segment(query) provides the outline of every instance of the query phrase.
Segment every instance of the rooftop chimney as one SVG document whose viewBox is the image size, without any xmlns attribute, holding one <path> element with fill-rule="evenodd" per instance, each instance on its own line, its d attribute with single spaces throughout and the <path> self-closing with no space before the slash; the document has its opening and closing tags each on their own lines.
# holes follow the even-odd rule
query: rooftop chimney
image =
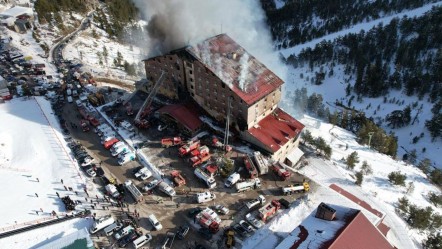
<svg viewBox="0 0 442 249">
<path fill-rule="evenodd" d="M 334 219 L 336 215 L 336 210 L 332 208 L 326 204 L 322 202 L 318 207 L 317 210 L 315 217 L 321 219 L 328 220 L 330 221 Z"/>
</svg>

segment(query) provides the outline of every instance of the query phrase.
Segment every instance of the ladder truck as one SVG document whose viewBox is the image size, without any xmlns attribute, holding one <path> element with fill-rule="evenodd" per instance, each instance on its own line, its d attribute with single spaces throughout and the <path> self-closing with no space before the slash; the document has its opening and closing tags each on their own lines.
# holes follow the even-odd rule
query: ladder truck
<svg viewBox="0 0 442 249">
<path fill-rule="evenodd" d="M 148 122 L 144 117 L 148 115 L 151 110 L 151 105 L 158 90 L 164 81 L 165 79 L 165 73 L 166 72 L 162 71 L 161 75 L 152 88 L 147 98 L 146 99 L 143 103 L 135 117 L 134 122 L 137 127 L 145 129 L 149 127 Z"/>
</svg>

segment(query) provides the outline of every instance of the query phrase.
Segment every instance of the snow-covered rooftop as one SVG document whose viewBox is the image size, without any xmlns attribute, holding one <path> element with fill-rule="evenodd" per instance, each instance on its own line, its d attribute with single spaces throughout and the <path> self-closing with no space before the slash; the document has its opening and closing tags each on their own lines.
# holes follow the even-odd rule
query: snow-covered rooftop
<svg viewBox="0 0 442 249">
<path fill-rule="evenodd" d="M 2 18 L 17 17 L 24 14 L 31 16 L 33 15 L 33 10 L 30 8 L 23 7 L 19 6 L 15 6 L 0 13 L 0 17 Z"/>
</svg>

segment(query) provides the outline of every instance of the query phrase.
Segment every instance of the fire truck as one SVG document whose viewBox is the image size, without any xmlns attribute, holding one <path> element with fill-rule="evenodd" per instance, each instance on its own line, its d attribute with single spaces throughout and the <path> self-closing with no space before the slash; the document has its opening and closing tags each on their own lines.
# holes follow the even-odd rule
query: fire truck
<svg viewBox="0 0 442 249">
<path fill-rule="evenodd" d="M 191 156 L 191 157 L 189 160 L 193 168 L 207 161 L 211 158 L 211 155 L 209 153 L 209 148 L 206 146 L 202 146 L 190 152 Z"/>
<path fill-rule="evenodd" d="M 179 171 L 178 171 L 175 170 L 171 172 L 171 176 L 173 180 L 173 181 L 177 187 L 181 186 L 186 185 L 186 181 L 182 175 L 181 175 Z"/>
<path fill-rule="evenodd" d="M 82 128 L 83 131 L 86 132 L 90 130 L 90 129 L 86 121 L 82 119 L 80 122 L 80 124 Z"/>
<path fill-rule="evenodd" d="M 181 137 L 175 137 L 171 138 L 163 138 L 161 141 L 161 143 L 162 147 L 166 147 L 167 148 L 173 146 L 180 145 L 182 144 L 182 140 Z"/>
<path fill-rule="evenodd" d="M 199 213 L 197 214 L 195 218 L 198 223 L 203 227 L 208 229 L 213 233 L 215 234 L 219 230 L 219 226 L 221 222 L 221 219 L 220 219 L 215 211 L 207 207 Z"/>
<path fill-rule="evenodd" d="M 265 205 L 257 211 L 261 220 L 265 222 L 267 219 L 275 215 L 278 210 L 280 209 L 281 205 L 279 201 L 278 200 L 274 200 L 269 203 Z"/>
<path fill-rule="evenodd" d="M 257 178 L 258 177 L 258 173 L 256 167 L 250 157 L 251 156 L 245 156 L 244 159 L 244 163 L 247 170 L 248 174 L 251 179 Z"/>
<path fill-rule="evenodd" d="M 178 149 L 179 153 L 180 156 L 184 156 L 191 152 L 192 151 L 200 147 L 200 142 L 199 140 L 191 141 L 193 140 L 189 141 Z"/>
<path fill-rule="evenodd" d="M 286 180 L 291 176 L 291 172 L 285 169 L 284 165 L 282 165 L 282 164 L 278 162 L 272 165 L 272 169 L 281 179 L 285 181 Z"/>
</svg>

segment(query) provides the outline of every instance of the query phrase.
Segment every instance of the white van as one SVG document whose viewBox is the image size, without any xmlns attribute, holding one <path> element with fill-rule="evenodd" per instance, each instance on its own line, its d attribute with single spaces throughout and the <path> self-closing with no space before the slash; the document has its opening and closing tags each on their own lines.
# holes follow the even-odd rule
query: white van
<svg viewBox="0 0 442 249">
<path fill-rule="evenodd" d="M 108 226 L 104 229 L 104 234 L 105 232 L 106 236 L 108 236 L 112 235 L 114 232 L 115 231 L 116 231 L 122 228 L 122 224 L 120 223 L 112 223 L 112 224 Z M 112 186 L 114 186 L 113 184 Z"/>
<path fill-rule="evenodd" d="M 100 230 L 110 225 L 115 222 L 114 218 L 113 217 L 109 215 L 110 216 L 106 216 L 99 218 L 101 219 L 96 220 L 92 227 L 89 230 L 89 231 L 91 234 L 95 233 Z"/>
<path fill-rule="evenodd" d="M 151 234 L 147 234 L 145 235 L 144 235 L 140 237 L 133 241 L 134 248 L 137 249 L 141 247 L 147 243 L 152 240 L 152 236 Z"/>
<path fill-rule="evenodd" d="M 227 179 L 225 183 L 225 186 L 229 188 L 233 186 L 240 178 L 240 174 L 236 172 L 232 174 L 227 178 Z"/>
<path fill-rule="evenodd" d="M 162 225 L 161 224 L 157 219 L 154 214 L 152 214 L 148 216 L 148 219 L 149 221 L 157 231 L 161 230 L 162 229 Z"/>
<path fill-rule="evenodd" d="M 216 199 L 216 195 L 214 193 L 207 191 L 208 192 L 198 193 L 196 194 L 197 202 L 200 203 L 208 202 L 213 200 Z"/>
<path fill-rule="evenodd" d="M 70 96 L 68 96 L 67 99 L 68 102 L 71 103 L 73 102 L 73 98 Z"/>
</svg>

